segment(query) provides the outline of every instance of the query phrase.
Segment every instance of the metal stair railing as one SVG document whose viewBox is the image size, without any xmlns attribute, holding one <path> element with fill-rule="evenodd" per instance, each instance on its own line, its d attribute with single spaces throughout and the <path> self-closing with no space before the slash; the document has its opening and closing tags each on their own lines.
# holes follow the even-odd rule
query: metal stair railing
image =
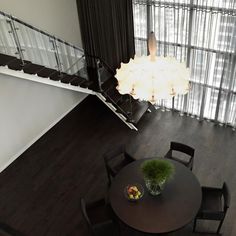
<svg viewBox="0 0 236 236">
<path fill-rule="evenodd" d="M 108 98 L 107 102 L 111 102 L 116 107 L 117 111 L 123 115 L 128 119 L 126 120 L 131 122 L 132 120 L 132 109 L 131 98 L 129 98 L 130 108 L 130 110 L 128 111 L 126 111 L 119 106 L 118 103 L 113 100 L 113 98 L 111 98 L 107 92 L 108 91 L 104 91 L 103 94 L 105 94 L 105 97 Z"/>
<path fill-rule="evenodd" d="M 99 92 L 103 92 L 102 85 L 105 81 L 103 81 L 102 70 L 103 72 L 106 71 L 109 75 L 109 77 L 113 77 L 115 75 L 115 71 L 101 58 L 97 56 L 85 53 L 85 57 L 86 63 L 88 66 L 89 64 L 89 69 L 95 70 L 97 72 L 93 75 L 97 77 L 96 80 Z M 87 61 L 89 61 L 88 64 L 87 63 Z"/>
<path fill-rule="evenodd" d="M 22 65 L 24 65 L 25 61 L 28 61 L 35 64 L 44 66 L 44 67 L 56 70 L 60 73 L 64 73 L 73 74 L 77 73 L 84 65 L 84 61 L 80 59 L 84 57 L 84 51 L 82 49 L 62 40 L 46 32 L 24 22 L 10 15 L 0 11 L 0 53 L 5 54 L 16 57 L 22 61 Z"/>
<path fill-rule="evenodd" d="M 125 116 L 125 117 L 128 122 L 132 122 L 132 115 L 133 111 L 132 106 L 131 97 L 129 97 L 129 101 L 130 107 L 129 111 L 126 111 L 120 107 L 118 103 L 108 94 L 108 90 L 112 88 L 108 88 L 107 90 L 103 90 L 102 87 L 102 77 L 100 73 L 98 72 L 103 68 L 110 73 L 110 77 L 114 77 L 115 73 L 115 71 L 102 59 L 100 57 L 87 54 L 85 54 L 87 58 L 90 57 L 88 58 L 94 59 L 96 67 L 99 87 L 100 88 L 100 92 L 105 96 L 106 100 L 106 102 L 110 103 L 114 106 L 115 106 L 117 112 Z"/>
</svg>

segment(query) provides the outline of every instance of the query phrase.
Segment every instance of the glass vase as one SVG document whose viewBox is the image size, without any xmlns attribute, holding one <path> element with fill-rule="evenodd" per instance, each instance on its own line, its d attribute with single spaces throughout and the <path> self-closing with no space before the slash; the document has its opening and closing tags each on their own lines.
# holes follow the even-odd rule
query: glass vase
<svg viewBox="0 0 236 236">
<path fill-rule="evenodd" d="M 165 181 L 166 180 L 164 180 L 160 182 L 153 181 L 149 179 L 143 179 L 145 180 L 145 184 L 147 188 L 149 193 L 154 196 L 156 196 L 160 194 L 161 194 L 162 191 L 164 187 Z"/>
</svg>

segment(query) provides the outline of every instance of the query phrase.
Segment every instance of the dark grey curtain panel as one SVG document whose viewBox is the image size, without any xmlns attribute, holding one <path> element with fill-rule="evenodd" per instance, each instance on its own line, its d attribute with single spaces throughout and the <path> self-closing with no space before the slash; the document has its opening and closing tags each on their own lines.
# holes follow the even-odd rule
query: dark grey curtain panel
<svg viewBox="0 0 236 236">
<path fill-rule="evenodd" d="M 133 13 L 132 8 L 132 0 L 77 0 L 77 4 L 80 23 L 83 46 L 86 54 L 97 56 L 104 60 L 113 70 L 119 67 L 121 62 L 128 62 L 129 59 L 134 56 L 135 52 L 134 35 Z M 92 67 L 91 61 L 88 61 Z"/>
</svg>

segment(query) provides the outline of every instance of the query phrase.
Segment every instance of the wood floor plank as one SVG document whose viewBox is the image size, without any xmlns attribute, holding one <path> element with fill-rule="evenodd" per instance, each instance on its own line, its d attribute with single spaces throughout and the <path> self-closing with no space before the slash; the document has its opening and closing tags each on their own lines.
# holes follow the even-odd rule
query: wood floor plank
<svg viewBox="0 0 236 236">
<path fill-rule="evenodd" d="M 232 192 L 232 203 L 222 228 L 225 236 L 236 236 L 236 228 L 234 221 L 236 214 L 236 192 L 235 188 L 236 180 L 236 160 L 235 156 L 236 146 L 236 133 L 229 128 L 220 127 L 208 122 L 200 122 L 189 117 L 180 117 L 176 112 L 163 112 L 153 109 L 151 113 L 146 113 L 138 125 L 139 132 L 128 129 L 104 104 L 95 97 L 89 96 L 71 112 L 26 151 L 19 158 L 0 174 L 0 221 L 9 225 L 28 236 L 77 236 L 87 236 L 86 226 L 82 219 L 78 200 L 83 196 L 91 200 L 103 195 L 106 190 L 107 180 L 102 155 L 105 151 L 123 143 L 127 144 L 127 150 L 138 159 L 149 157 L 162 156 L 168 151 L 170 141 L 177 141 L 185 143 L 195 148 L 195 159 L 193 171 L 203 185 L 221 186 L 224 180 L 227 181 Z M 199 235 L 191 233 L 191 224 L 181 231 L 169 235 Z M 127 235 L 141 235 L 133 232 Z"/>
</svg>

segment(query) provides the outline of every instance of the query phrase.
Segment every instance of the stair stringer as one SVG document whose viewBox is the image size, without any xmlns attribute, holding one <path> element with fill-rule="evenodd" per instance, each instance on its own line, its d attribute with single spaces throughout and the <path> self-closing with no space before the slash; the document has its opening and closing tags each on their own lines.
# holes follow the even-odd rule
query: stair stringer
<svg viewBox="0 0 236 236">
<path fill-rule="evenodd" d="M 106 101 L 106 99 L 102 94 L 97 92 L 96 95 L 106 106 L 110 108 L 110 110 L 112 110 L 115 115 L 119 117 L 119 119 L 123 121 L 130 129 L 138 131 L 137 127 L 132 124 L 133 123 L 128 122 L 126 117 L 120 113 L 118 113 L 116 108 L 110 103 Z"/>
<path fill-rule="evenodd" d="M 23 79 L 28 80 L 39 83 L 41 83 L 53 86 L 70 90 L 88 94 L 94 95 L 97 93 L 87 88 L 83 88 L 79 86 L 74 86 L 70 84 L 66 84 L 59 81 L 55 81 L 50 79 L 51 78 L 44 78 L 37 75 L 29 74 L 22 71 L 18 71 L 10 69 L 6 66 L 0 66 L 0 74 L 11 75 L 11 76 Z"/>
</svg>

